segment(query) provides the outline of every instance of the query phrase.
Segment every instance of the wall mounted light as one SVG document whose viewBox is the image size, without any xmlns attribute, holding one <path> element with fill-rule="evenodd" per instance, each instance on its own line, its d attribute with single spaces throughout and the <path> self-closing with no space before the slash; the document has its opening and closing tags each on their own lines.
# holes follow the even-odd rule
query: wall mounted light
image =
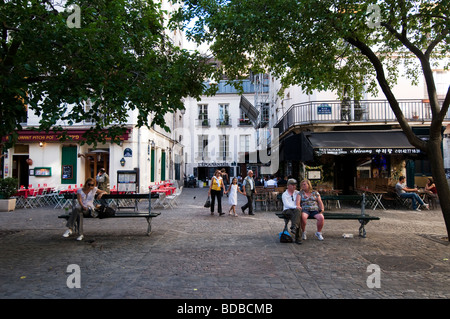
<svg viewBox="0 0 450 319">
<path fill-rule="evenodd" d="M 42 147 L 44 146 L 44 143 L 43 142 L 39 142 L 39 146 Z"/>
<path fill-rule="evenodd" d="M 123 167 L 124 166 L 126 162 L 124 158 L 123 157 L 120 161 L 121 166 Z"/>
</svg>

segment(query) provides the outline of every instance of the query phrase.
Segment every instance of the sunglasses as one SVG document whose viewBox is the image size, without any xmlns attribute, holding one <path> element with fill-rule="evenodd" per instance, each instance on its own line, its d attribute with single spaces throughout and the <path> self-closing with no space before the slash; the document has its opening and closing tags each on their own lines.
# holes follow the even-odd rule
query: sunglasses
<svg viewBox="0 0 450 319">
<path fill-rule="evenodd" d="M 89 187 L 94 186 L 94 184 L 88 183 L 87 186 Z"/>
</svg>

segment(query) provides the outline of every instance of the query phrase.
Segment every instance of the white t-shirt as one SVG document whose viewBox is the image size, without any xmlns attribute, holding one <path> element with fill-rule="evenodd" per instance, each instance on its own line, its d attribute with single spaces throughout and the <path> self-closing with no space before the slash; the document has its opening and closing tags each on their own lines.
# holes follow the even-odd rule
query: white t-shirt
<svg viewBox="0 0 450 319">
<path fill-rule="evenodd" d="M 81 195 L 81 200 L 84 206 L 94 208 L 94 201 L 96 193 L 98 188 L 96 187 L 94 187 L 87 195 L 84 193 L 82 188 L 79 188 L 76 193 Z M 77 208 L 81 208 L 81 207 L 78 201 L 77 202 Z"/>
</svg>

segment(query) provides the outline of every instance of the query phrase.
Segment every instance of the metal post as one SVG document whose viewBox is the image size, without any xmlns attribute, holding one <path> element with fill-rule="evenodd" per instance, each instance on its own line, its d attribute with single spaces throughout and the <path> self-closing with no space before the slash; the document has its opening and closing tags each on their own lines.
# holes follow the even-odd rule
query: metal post
<svg viewBox="0 0 450 319">
<path fill-rule="evenodd" d="M 365 216 L 365 193 L 362 194 L 361 210 L 361 216 Z"/>
</svg>

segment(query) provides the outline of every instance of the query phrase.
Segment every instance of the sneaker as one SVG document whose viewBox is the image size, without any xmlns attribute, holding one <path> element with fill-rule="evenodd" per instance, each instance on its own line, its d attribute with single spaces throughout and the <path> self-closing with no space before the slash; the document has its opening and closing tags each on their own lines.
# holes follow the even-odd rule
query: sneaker
<svg viewBox="0 0 450 319">
<path fill-rule="evenodd" d="M 77 241 L 82 241 L 84 237 L 83 235 L 79 235 L 81 236 L 77 237 Z"/>
<path fill-rule="evenodd" d="M 316 232 L 315 234 L 317 238 L 321 241 L 324 240 L 324 239 L 321 232 Z"/>
<path fill-rule="evenodd" d="M 306 231 L 304 232 L 302 232 L 302 240 L 306 240 L 307 238 L 307 236 Z"/>
<path fill-rule="evenodd" d="M 429 210 L 429 204 L 425 204 L 422 206 L 426 208 L 425 209 Z"/>
<path fill-rule="evenodd" d="M 62 236 L 66 238 L 70 236 L 72 234 L 72 230 L 69 229 L 68 228 Z"/>
<path fill-rule="evenodd" d="M 420 212 L 422 210 L 418 207 L 414 210 Z"/>
</svg>

